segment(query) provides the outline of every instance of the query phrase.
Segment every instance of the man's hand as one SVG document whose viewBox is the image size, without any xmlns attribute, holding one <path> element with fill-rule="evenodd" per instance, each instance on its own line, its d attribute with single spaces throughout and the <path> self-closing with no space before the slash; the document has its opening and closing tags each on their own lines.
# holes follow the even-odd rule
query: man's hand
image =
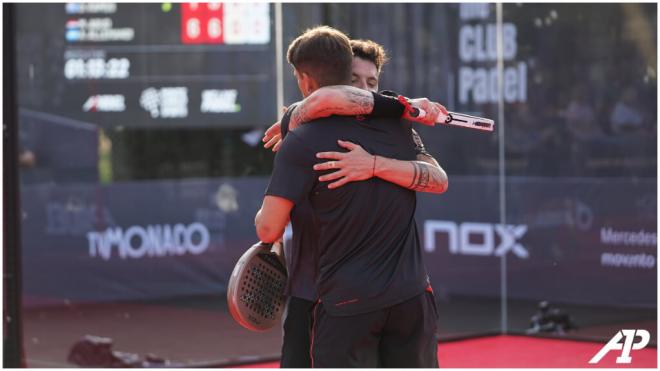
<svg viewBox="0 0 660 371">
<path fill-rule="evenodd" d="M 281 238 L 284 232 L 286 226 L 289 222 L 290 212 L 294 205 L 293 202 L 287 199 L 275 196 L 265 195 L 261 209 L 257 213 L 255 219 L 255 224 L 257 235 L 262 242 L 269 243 L 275 242 Z"/>
<path fill-rule="evenodd" d="M 443 193 L 447 188 L 448 182 L 447 175 L 432 157 L 425 159 L 426 155 L 418 155 L 418 161 L 404 161 L 371 155 L 360 146 L 351 142 L 338 140 L 340 146 L 349 150 L 349 152 L 317 152 L 317 158 L 330 159 L 330 161 L 314 165 L 314 170 L 327 170 L 338 169 L 336 171 L 319 177 L 319 181 L 329 181 L 338 180 L 328 185 L 328 189 L 335 189 L 353 181 L 359 181 L 377 177 L 387 181 L 418 192 Z"/>
<path fill-rule="evenodd" d="M 404 113 L 402 118 L 407 120 L 429 126 L 435 126 L 438 117 L 440 113 L 448 115 L 448 112 L 444 106 L 438 103 L 430 101 L 426 98 L 418 98 L 414 99 L 410 99 L 410 105 L 415 108 L 426 111 L 426 115 L 423 117 L 412 117 L 408 111 L 404 112 Z"/>
<path fill-rule="evenodd" d="M 264 148 L 268 148 L 273 147 L 272 150 L 273 152 L 277 152 L 280 147 L 282 143 L 281 128 L 281 123 L 278 121 L 266 130 L 262 139 L 262 142 L 264 142 Z M 283 114 L 287 112 L 288 108 L 285 106 L 281 108 Z"/>
<path fill-rule="evenodd" d="M 374 162 L 375 156 L 368 153 L 360 146 L 351 142 L 338 140 L 338 145 L 350 151 L 348 152 L 321 152 L 317 153 L 316 158 L 329 159 L 333 160 L 314 165 L 314 170 L 322 170 L 339 169 L 336 171 L 319 177 L 319 181 L 328 181 L 340 179 L 329 184 L 327 188 L 332 189 L 340 187 L 349 182 L 365 180 L 371 178 L 374 174 Z"/>
<path fill-rule="evenodd" d="M 265 143 L 263 148 L 271 148 L 272 146 L 272 151 L 275 152 L 278 150 L 281 145 L 282 141 L 281 132 L 281 126 L 280 122 L 277 122 L 267 129 L 261 141 Z"/>
</svg>

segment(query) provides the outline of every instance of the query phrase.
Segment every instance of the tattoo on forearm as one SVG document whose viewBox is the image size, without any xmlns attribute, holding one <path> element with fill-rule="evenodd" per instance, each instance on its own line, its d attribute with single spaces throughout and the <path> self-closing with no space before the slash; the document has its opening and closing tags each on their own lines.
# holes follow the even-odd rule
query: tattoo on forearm
<svg viewBox="0 0 660 371">
<path fill-rule="evenodd" d="M 427 191 L 443 189 L 444 188 L 444 184 L 440 170 L 427 163 L 417 161 L 412 163 L 414 170 L 412 182 L 408 188 L 417 191 Z"/>
<path fill-rule="evenodd" d="M 343 109 L 343 107 L 339 106 L 329 106 L 319 109 L 316 113 L 315 118 L 326 117 L 336 114 L 342 113 Z"/>
<path fill-rule="evenodd" d="M 370 92 L 347 86 L 334 86 L 323 88 L 337 91 L 340 98 L 334 105 L 324 106 L 324 104 L 331 104 L 325 102 L 321 103 L 318 98 L 312 103 L 306 103 L 306 100 L 301 104 L 295 108 L 291 115 L 290 124 L 290 128 L 295 128 L 306 122 L 319 118 L 326 117 L 333 115 L 364 115 L 372 112 L 374 103 L 373 96 Z"/>
<path fill-rule="evenodd" d="M 412 162 L 413 168 L 413 172 L 414 170 L 412 181 L 408 188 L 413 189 L 415 189 L 415 187 L 418 177 L 418 169 L 419 167 L 417 163 L 416 162 Z"/>
<path fill-rule="evenodd" d="M 347 94 L 347 98 L 350 104 L 349 108 L 351 109 L 351 112 L 355 112 L 352 114 L 366 114 L 370 113 L 373 109 L 374 102 L 373 97 L 370 92 L 357 92 L 353 90 L 350 90 L 346 92 Z"/>
<path fill-rule="evenodd" d="M 310 120 L 313 119 L 309 117 L 309 113 L 306 105 L 303 103 L 295 108 L 291 116 L 290 122 L 289 124 L 290 128 L 296 128 L 301 124 Z"/>
<path fill-rule="evenodd" d="M 414 169 L 414 173 L 413 180 L 409 188 L 416 190 L 422 190 L 427 188 L 429 181 L 429 170 L 427 165 L 422 163 L 413 162 Z"/>
</svg>

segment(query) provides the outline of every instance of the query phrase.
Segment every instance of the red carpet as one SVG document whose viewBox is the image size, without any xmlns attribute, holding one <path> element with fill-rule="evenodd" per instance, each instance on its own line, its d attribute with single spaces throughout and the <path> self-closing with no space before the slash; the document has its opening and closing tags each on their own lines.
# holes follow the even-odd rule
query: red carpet
<svg viewBox="0 0 660 371">
<path fill-rule="evenodd" d="M 587 362 L 600 350 L 604 343 L 597 343 L 567 340 L 536 338 L 520 336 L 493 336 L 473 339 L 440 343 L 438 349 L 438 357 L 441 368 L 568 368 L 602 367 L 613 368 L 625 367 L 632 368 L 657 368 L 657 348 L 649 348 L 631 351 L 632 364 L 616 364 L 616 358 L 620 352 L 613 351 L 609 353 L 596 365 L 592 365 Z M 279 361 L 259 364 L 245 365 L 239 368 L 279 368 Z"/>
</svg>

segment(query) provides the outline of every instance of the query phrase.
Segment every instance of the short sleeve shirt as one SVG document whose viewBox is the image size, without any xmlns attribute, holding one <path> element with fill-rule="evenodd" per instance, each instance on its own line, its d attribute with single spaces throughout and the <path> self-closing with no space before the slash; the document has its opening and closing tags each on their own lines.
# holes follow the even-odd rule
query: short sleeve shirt
<svg viewBox="0 0 660 371">
<path fill-rule="evenodd" d="M 309 202 L 318 231 L 316 294 L 325 304 L 329 314 L 346 315 L 362 313 L 386 307 L 406 300 L 424 291 L 429 282 L 423 262 L 414 215 L 416 201 L 414 192 L 394 184 L 375 178 L 358 182 L 352 182 L 333 190 L 327 188 L 328 183 L 318 181 L 318 177 L 324 173 L 312 169 L 318 161 L 315 156 L 318 151 L 341 151 L 337 144 L 339 138 L 361 145 L 369 153 L 402 160 L 414 160 L 416 155 L 409 124 L 403 124 L 400 120 L 374 119 L 365 118 L 360 121 L 353 117 L 332 117 L 311 122 L 288 134 L 276 156 L 274 169 L 266 194 L 286 198 L 298 205 Z"/>
</svg>

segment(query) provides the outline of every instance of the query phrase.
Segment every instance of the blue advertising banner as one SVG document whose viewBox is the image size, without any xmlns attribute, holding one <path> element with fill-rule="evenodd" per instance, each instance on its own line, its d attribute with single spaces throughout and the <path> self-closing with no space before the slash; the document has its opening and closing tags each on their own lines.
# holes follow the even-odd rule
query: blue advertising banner
<svg viewBox="0 0 660 371">
<path fill-rule="evenodd" d="M 239 256 L 256 241 L 253 222 L 255 213 L 260 205 L 266 179 L 254 179 L 164 181 L 152 182 L 118 183 L 109 186 L 85 185 L 54 186 L 49 184 L 23 187 L 23 251 L 24 291 L 29 303 L 53 299 L 90 300 L 149 299 L 183 295 L 223 293 L 230 273 Z"/>
<path fill-rule="evenodd" d="M 506 179 L 505 225 L 500 224 L 498 186 L 497 177 L 451 179 L 449 190 L 439 199 L 432 195 L 419 194 L 417 221 L 422 229 L 428 267 L 437 292 L 451 294 L 497 296 L 500 292 L 500 257 L 507 256 L 507 284 L 509 298 L 544 300 L 566 303 L 650 307 L 656 305 L 657 215 L 656 180 L 620 180 L 608 178 L 565 179 L 513 177 Z"/>
<path fill-rule="evenodd" d="M 500 294 L 500 258 L 506 255 L 508 291 L 511 298 L 603 305 L 654 306 L 656 301 L 657 219 L 656 181 L 649 180 L 512 178 L 506 184 L 506 222 L 500 225 L 499 186 L 496 177 L 453 177 L 448 191 L 442 195 L 419 194 L 417 220 L 427 265 L 437 295 L 496 296 Z M 190 295 L 224 295 L 229 276 L 238 257 L 257 240 L 254 229 L 254 215 L 260 206 L 267 179 L 257 177 L 118 183 L 103 186 L 92 184 L 61 185 L 45 184 L 24 186 L 22 194 L 24 295 L 28 306 L 63 300 L 81 301 L 141 300 Z"/>
</svg>

